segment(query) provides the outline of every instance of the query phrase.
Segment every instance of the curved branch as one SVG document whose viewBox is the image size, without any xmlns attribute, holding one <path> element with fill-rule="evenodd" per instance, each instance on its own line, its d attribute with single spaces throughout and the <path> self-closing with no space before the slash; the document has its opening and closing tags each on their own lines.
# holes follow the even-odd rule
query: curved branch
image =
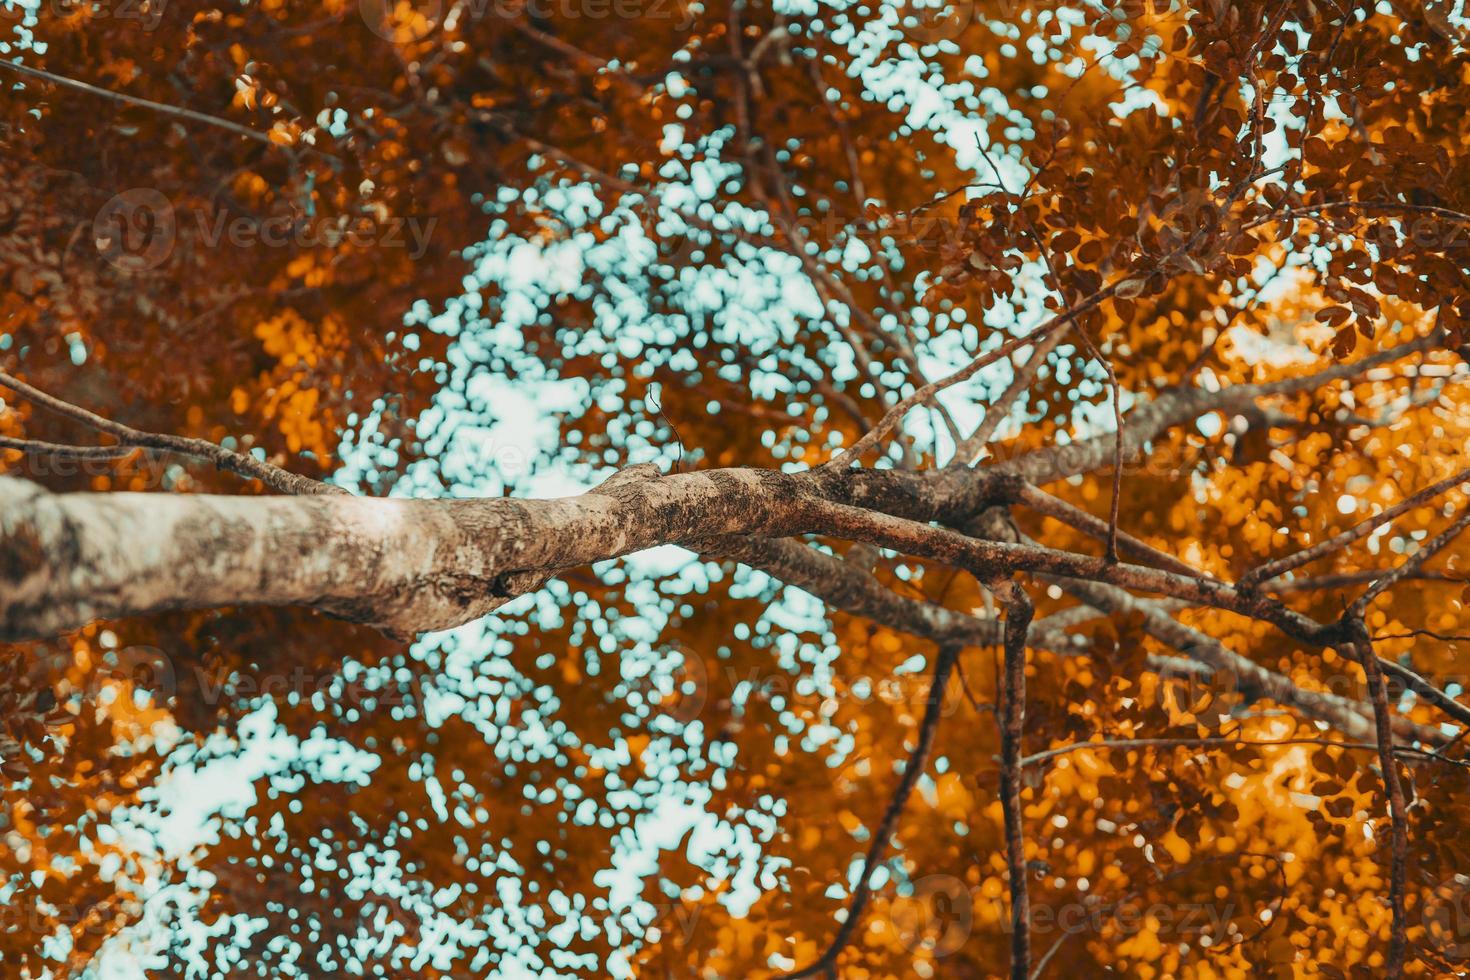
<svg viewBox="0 0 1470 980">
<path fill-rule="evenodd" d="M 902 776 L 876 830 L 864 860 L 846 917 L 828 948 L 817 961 L 802 969 L 780 976 L 776 980 L 793 980 L 834 971 L 837 958 L 850 941 L 871 894 L 870 877 L 887 848 L 905 804 L 924 769 L 940 720 L 947 683 L 961 649 L 957 646 L 944 646 L 938 654 L 916 746 L 907 758 Z"/>
</svg>

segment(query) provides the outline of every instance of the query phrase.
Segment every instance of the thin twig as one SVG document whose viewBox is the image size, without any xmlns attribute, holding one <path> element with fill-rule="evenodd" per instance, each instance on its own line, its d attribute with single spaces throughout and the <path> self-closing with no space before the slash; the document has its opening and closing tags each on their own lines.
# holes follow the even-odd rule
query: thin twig
<svg viewBox="0 0 1470 980">
<path fill-rule="evenodd" d="M 1030 980 L 1040 980 L 1047 966 L 1068 939 L 1073 934 L 1071 930 L 1064 930 L 1053 943 L 1046 953 L 1037 963 L 1031 975 Z"/>
<path fill-rule="evenodd" d="M 906 761 L 901 779 L 875 832 L 864 860 L 846 917 L 829 947 L 817 961 L 803 969 L 779 976 L 776 980 L 794 980 L 823 973 L 834 974 L 837 958 L 849 942 L 859 923 L 871 893 L 870 877 L 885 852 L 904 806 L 923 770 L 939 724 L 947 681 L 962 648 L 955 646 L 942 646 L 939 650 L 916 746 Z"/>
<path fill-rule="evenodd" d="M 1023 768 L 1076 752 L 1097 749 L 1115 749 L 1228 746 L 1270 747 L 1275 746 L 1314 745 L 1358 750 L 1379 751 L 1378 743 L 1342 741 L 1330 739 L 1298 737 L 1266 740 L 1253 740 L 1229 736 L 1207 737 L 1171 737 L 1112 739 L 1069 743 L 1023 757 L 1019 763 Z M 1405 746 L 1396 746 L 1395 753 L 1430 761 L 1441 753 Z M 1447 760 L 1441 760 L 1462 767 L 1470 767 L 1470 763 L 1463 763 Z"/>
<path fill-rule="evenodd" d="M 1376 641 L 1414 638 L 1426 636 L 1436 640 L 1447 642 L 1470 641 L 1470 634 L 1442 634 L 1435 631 L 1424 629 L 1414 629 L 1399 633 L 1383 633 L 1377 634 L 1372 638 Z"/>
<path fill-rule="evenodd" d="M 876 426 L 845 451 L 822 465 L 826 468 L 838 468 L 849 465 L 876 444 L 916 405 L 927 400 L 939 391 L 967 380 L 982 369 L 1021 348 L 1035 344 L 1082 314 L 1091 310 L 1113 296 L 1125 280 L 1121 279 L 1089 297 L 1070 311 L 1059 315 L 1022 337 L 1012 339 L 994 350 L 976 358 L 963 368 L 945 377 L 918 388 L 888 411 Z"/>
<path fill-rule="evenodd" d="M 0 448 L 22 452 L 27 454 L 52 456 L 63 459 L 82 460 L 114 460 L 123 458 L 137 451 L 137 447 L 121 445 L 115 446 L 79 446 L 64 444 L 59 444 L 35 440 L 0 436 Z"/>
<path fill-rule="evenodd" d="M 1466 469 L 1419 491 L 1397 504 L 1317 544 L 1272 561 L 1246 573 L 1240 580 L 1242 588 L 1262 583 L 1267 587 L 1273 587 L 1273 580 L 1285 573 L 1336 551 L 1370 534 L 1378 528 L 1409 511 L 1428 504 L 1431 500 L 1447 491 L 1470 481 L 1470 469 Z"/>
<path fill-rule="evenodd" d="M 1458 519 L 1449 527 L 1431 539 L 1412 556 L 1374 582 L 1349 608 L 1351 618 L 1361 618 L 1364 612 L 1372 601 L 1399 582 L 1412 576 L 1429 560 L 1449 545 L 1470 523 L 1470 507 L 1467 507 Z"/>
<path fill-rule="evenodd" d="M 1106 559 L 1112 563 L 1118 560 L 1117 548 L 1119 509 L 1120 505 L 1124 438 L 1121 393 L 1114 368 L 1093 342 L 1084 325 L 1073 309 L 1045 241 L 1041 237 L 1034 221 L 1023 205 L 1019 211 L 1042 258 L 1054 289 L 1066 313 L 1070 315 L 1071 330 L 1082 340 L 1090 355 L 1103 366 L 1108 378 L 1115 422 L 1114 467 L 1110 513 L 1106 543 Z M 980 151 L 995 172 L 998 180 L 1002 179 L 998 169 L 982 145 Z"/>
<path fill-rule="evenodd" d="M 16 73 L 115 101 L 221 129 L 290 153 L 292 146 L 275 142 L 268 133 L 253 129 L 232 121 L 193 110 L 117 92 L 85 82 L 19 63 L 0 59 L 0 67 Z M 338 158 L 309 144 L 301 144 L 300 148 L 334 160 Z"/>
<path fill-rule="evenodd" d="M 1009 409 L 1029 386 L 1046 359 L 1061 341 L 1064 335 L 1059 331 L 1050 335 L 1037 345 L 1023 365 L 1017 368 L 1010 384 L 998 399 L 985 407 L 985 414 L 979 426 L 956 447 L 953 463 L 957 465 L 971 465 L 1003 421 Z"/>
<path fill-rule="evenodd" d="M 1103 366 L 1109 382 L 1115 425 L 1112 489 L 1106 546 L 1106 559 L 1112 563 L 1118 560 L 1117 544 L 1123 468 L 1124 444 L 1123 416 L 1121 406 L 1121 394 L 1115 371 L 1110 360 L 1103 356 L 1080 321 L 1073 321 L 1073 330 L 1084 342 L 1091 356 Z"/>
<path fill-rule="evenodd" d="M 120 447 L 103 447 L 109 450 L 147 448 L 210 461 L 220 468 L 249 479 L 256 479 L 280 493 L 296 495 L 343 494 L 348 492 L 343 488 L 304 477 L 245 454 L 234 452 L 207 440 L 141 431 L 101 416 L 46 393 L 1 371 L 0 384 L 40 407 L 118 439 Z"/>
<path fill-rule="evenodd" d="M 1115 524 L 1110 524 L 1028 483 L 1019 492 L 1018 502 L 1040 513 L 1053 518 L 1091 536 L 1107 540 L 1111 532 L 1116 534 L 1115 544 L 1120 543 L 1138 555 L 1142 560 L 1176 573 L 1214 581 L 1218 579 L 1151 545 L 1125 532 L 1119 532 Z"/>
<path fill-rule="evenodd" d="M 1386 574 L 1384 569 L 1365 569 L 1352 572 L 1344 572 L 1285 580 L 1274 580 L 1263 583 L 1258 587 L 1278 593 L 1290 593 L 1338 589 L 1371 582 Z M 1412 575 L 1408 576 L 1406 580 L 1443 582 L 1459 584 L 1470 584 L 1470 576 L 1453 575 L 1442 571 L 1422 569 Z"/>
</svg>

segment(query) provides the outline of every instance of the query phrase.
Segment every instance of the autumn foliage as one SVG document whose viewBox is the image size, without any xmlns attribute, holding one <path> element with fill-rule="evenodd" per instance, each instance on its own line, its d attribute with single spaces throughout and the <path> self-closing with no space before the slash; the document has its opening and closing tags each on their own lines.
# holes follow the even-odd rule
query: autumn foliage
<svg viewBox="0 0 1470 980">
<path fill-rule="evenodd" d="M 9 8 L 0 84 L 0 371 L 135 429 L 204 439 L 367 496 L 571 494 L 627 464 L 809 470 L 851 446 L 905 395 L 1049 321 L 1049 335 L 918 407 L 861 465 L 935 471 L 1038 460 L 1051 493 L 1118 529 L 1224 583 L 1340 533 L 1467 467 L 1470 313 L 1470 39 L 1442 0 L 1359 6 L 1320 1 L 767 3 L 762 0 L 259 0 L 48 0 Z M 919 741 L 941 643 L 873 616 L 836 608 L 745 565 L 683 553 L 572 569 L 480 622 L 415 640 L 300 609 L 246 606 L 135 617 L 0 650 L 0 974 L 67 976 L 106 961 L 157 976 L 774 976 L 819 962 L 841 929 L 874 835 Z M 1017 576 L 1054 643 L 1029 646 L 1019 779 L 1032 970 L 1044 977 L 1377 977 L 1464 975 L 1470 955 L 1470 776 L 1465 543 L 1451 538 L 1360 612 L 1372 651 L 1444 692 L 1459 711 L 1408 690 L 1391 668 L 1377 707 L 1398 717 L 1401 814 L 1392 820 L 1370 678 L 1347 645 L 1311 646 L 1258 618 L 1172 599 L 1079 593 L 1072 578 Z M 1014 945 L 1001 770 L 1005 657 L 997 641 L 959 649 L 922 771 L 877 864 L 863 917 L 832 956 L 841 977 L 990 977 L 1010 972 Z M 1315 622 L 1336 623 L 1367 588 L 1466 514 L 1458 485 L 1288 574 L 1251 583 Z M 252 494 L 269 490 L 210 466 L 152 450 L 81 460 L 0 448 L 0 471 L 62 491 Z M 809 538 L 901 596 L 979 619 L 1006 619 L 1005 591 L 954 568 L 831 536 Z M 1301 689 L 1355 701 L 1368 735 L 1351 733 L 1200 662 L 1163 616 Z M 1108 544 L 1022 502 L 959 529 L 1094 556 Z M 73 445 L 96 435 L 0 387 L 0 438 Z M 1112 434 L 1186 389 L 1201 407 L 1112 451 Z M 1394 824 L 1404 831 L 1402 910 L 1394 911 Z"/>
</svg>

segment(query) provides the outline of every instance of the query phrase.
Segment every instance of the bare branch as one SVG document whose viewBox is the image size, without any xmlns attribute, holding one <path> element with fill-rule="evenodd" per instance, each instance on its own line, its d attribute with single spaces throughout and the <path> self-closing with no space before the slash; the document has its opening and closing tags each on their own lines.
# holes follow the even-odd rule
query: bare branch
<svg viewBox="0 0 1470 980">
<path fill-rule="evenodd" d="M 25 76 L 125 104 L 221 129 L 288 153 L 292 152 L 293 147 L 275 142 L 268 133 L 253 129 L 229 120 L 192 110 L 121 93 L 13 61 L 0 59 L 0 68 Z M 300 149 L 334 160 L 338 158 L 309 144 L 301 144 Z"/>
<path fill-rule="evenodd" d="M 1004 420 L 1006 413 L 1028 387 L 1047 358 L 1065 336 L 1062 332 L 1053 332 L 1038 343 L 1024 364 L 1017 368 L 1011 382 L 999 399 L 985 407 L 985 413 L 981 423 L 972 434 L 960 443 L 955 450 L 954 461 L 956 465 L 971 465 Z"/>
<path fill-rule="evenodd" d="M 1364 740 L 1373 736 L 1373 726 L 1367 705 L 1330 693 L 1308 690 L 1226 647 L 1215 638 L 1175 620 L 1149 600 L 1140 599 L 1119 588 L 1096 582 L 1059 579 L 1055 580 L 1066 592 L 1112 614 L 1139 615 L 1144 632 L 1211 669 L 1215 682 L 1233 689 L 1251 700 L 1268 700 L 1326 722 L 1353 739 Z M 1436 729 L 1400 716 L 1394 720 L 1406 738 L 1434 745 L 1444 741 L 1444 736 Z"/>
<path fill-rule="evenodd" d="M 1394 751 L 1392 720 L 1379 660 L 1375 654 L 1365 626 L 1359 621 L 1357 643 L 1343 648 L 1344 653 L 1355 653 L 1365 672 L 1374 712 L 1381 773 L 1391 822 L 1391 842 L 1390 901 L 1393 919 L 1390 945 L 1386 966 L 1386 976 L 1401 976 L 1403 968 L 1407 943 L 1407 926 L 1405 905 L 1407 859 L 1407 820 L 1406 805 Z"/>
<path fill-rule="evenodd" d="M 857 443 L 823 465 L 834 468 L 850 465 L 875 445 L 916 405 L 926 401 L 939 391 L 967 380 L 983 368 L 1023 347 L 1036 344 L 1057 330 L 1110 299 L 1127 279 L 1120 279 L 1052 318 L 1023 337 L 1016 338 L 987 353 L 976 358 L 963 368 L 943 378 L 920 387 L 888 411 L 874 429 L 865 434 Z"/>
<path fill-rule="evenodd" d="M 135 446 L 79 446 L 34 440 L 0 436 L 0 449 L 7 449 L 34 455 L 43 455 L 76 460 L 113 460 L 123 458 L 137 451 Z"/>
<path fill-rule="evenodd" d="M 1365 569 L 1356 571 L 1335 573 L 1297 579 L 1273 580 L 1260 586 L 1281 594 L 1338 589 L 1373 582 L 1386 574 L 1384 569 Z M 1453 575 L 1440 571 L 1420 569 L 1400 581 L 1433 581 L 1463 584 L 1470 581 L 1470 577 Z"/>
<path fill-rule="evenodd" d="M 1 371 L 0 384 L 40 407 L 118 439 L 121 445 L 117 447 L 102 447 L 121 455 L 140 447 L 158 450 L 212 462 L 218 467 L 249 479 L 256 479 L 280 493 L 304 495 L 349 493 L 345 489 L 295 474 L 249 455 L 235 452 L 203 439 L 144 432 L 106 418 L 46 393 Z M 87 458 L 109 458 L 100 454 Z"/>
<path fill-rule="evenodd" d="M 826 972 L 834 972 L 837 959 L 850 940 L 859 923 L 871 893 L 870 877 L 886 851 L 904 806 L 923 770 L 939 724 L 947 683 L 961 649 L 958 645 L 939 648 L 916 746 L 907 758 L 900 781 L 874 833 L 858 877 L 856 886 L 845 918 L 828 948 L 819 959 L 807 967 L 781 976 L 778 980 L 794 980 Z"/>
<path fill-rule="evenodd" d="M 1450 544 L 1470 523 L 1470 507 L 1467 507 L 1458 519 L 1448 528 L 1427 542 L 1407 560 L 1375 581 L 1348 609 L 1351 617 L 1360 618 L 1371 602 L 1399 582 L 1411 577 L 1429 560 Z"/>
<path fill-rule="evenodd" d="M 1379 752 L 1380 746 L 1375 742 L 1352 742 L 1329 739 L 1297 737 L 1278 739 L 1255 740 L 1228 736 L 1212 737 L 1104 738 L 1061 745 L 1023 757 L 1019 763 L 1024 767 L 1033 766 L 1052 759 L 1080 751 L 1119 749 L 1189 747 L 1260 747 L 1313 745 Z M 1440 758 L 1437 753 L 1398 745 L 1394 750 L 1397 756 L 1406 756 L 1413 760 L 1440 762 L 1463 768 L 1470 768 L 1470 763 Z"/>
<path fill-rule="evenodd" d="M 736 560 L 821 599 L 826 605 L 910 634 L 943 643 L 976 646 L 999 645 L 1004 641 L 1001 621 L 979 618 L 944 606 L 899 595 L 866 570 L 849 561 L 822 552 L 791 539 L 768 539 L 732 535 L 707 541 L 686 542 L 686 546 L 709 558 Z M 1067 633 L 1074 617 L 1059 615 L 1036 621 L 1028 635 L 1027 645 L 1065 655 L 1087 653 L 1092 647 L 1086 639 Z"/>
<path fill-rule="evenodd" d="M 1470 481 L 1470 470 L 1463 470 L 1416 493 L 1403 501 L 1317 544 L 1265 564 L 1245 574 L 1239 581 L 1243 588 L 1259 583 L 1268 589 L 1274 586 L 1273 580 L 1287 572 L 1339 550 L 1364 537 L 1405 513 L 1427 504 L 1434 498 L 1447 491 Z"/>
<path fill-rule="evenodd" d="M 1002 688 L 999 718 L 1001 730 L 1001 757 L 1000 778 L 1011 905 L 1011 980 L 1030 980 L 1030 914 L 1024 840 L 1024 815 L 1020 795 L 1022 786 L 1020 760 L 1024 734 L 1026 637 L 1033 613 L 1033 607 L 1023 588 L 1014 581 L 990 587 L 1007 609 L 1004 651 L 1004 684 Z"/>
<path fill-rule="evenodd" d="M 1028 484 L 1022 487 L 1019 497 L 1020 503 L 1094 537 L 1108 540 L 1110 532 L 1117 533 L 1115 543 L 1120 542 L 1142 560 L 1178 574 L 1219 581 L 1209 575 L 1125 532 L 1118 532 L 1116 526 L 1103 521 L 1064 501 Z"/>
</svg>

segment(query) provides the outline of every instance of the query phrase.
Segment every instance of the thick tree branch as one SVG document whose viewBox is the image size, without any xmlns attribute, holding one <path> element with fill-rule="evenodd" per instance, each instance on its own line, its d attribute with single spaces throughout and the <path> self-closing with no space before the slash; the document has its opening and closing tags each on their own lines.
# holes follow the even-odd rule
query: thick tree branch
<svg viewBox="0 0 1470 980">
<path fill-rule="evenodd" d="M 814 530 L 799 480 L 776 473 L 747 470 L 719 470 L 613 484 L 570 499 L 533 501 L 506 499 L 460 500 L 363 499 L 346 495 L 303 498 L 122 493 L 56 495 L 24 481 L 0 477 L 0 640 L 59 634 L 96 620 L 158 611 L 259 603 L 306 605 L 403 634 L 445 628 L 481 616 L 516 594 L 516 573 L 546 574 L 688 537 L 751 531 L 782 535 Z"/>
</svg>

